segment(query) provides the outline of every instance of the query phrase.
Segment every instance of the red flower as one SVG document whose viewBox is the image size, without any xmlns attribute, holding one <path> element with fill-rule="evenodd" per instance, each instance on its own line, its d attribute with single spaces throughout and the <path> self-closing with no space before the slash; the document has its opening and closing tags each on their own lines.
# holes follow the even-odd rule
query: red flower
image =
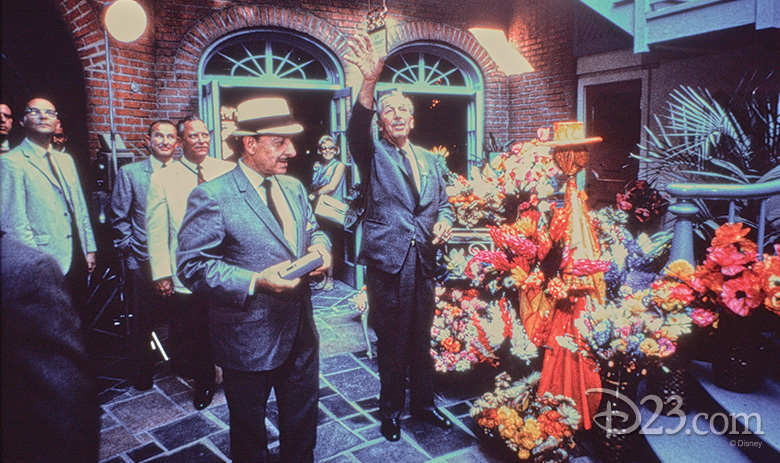
<svg viewBox="0 0 780 463">
<path fill-rule="evenodd" d="M 610 261 L 583 259 L 578 259 L 573 261 L 572 266 L 572 274 L 579 276 L 583 276 L 592 275 L 601 272 L 605 272 L 609 269 Z"/>
<path fill-rule="evenodd" d="M 678 284 L 672 286 L 670 293 L 671 297 L 684 303 L 684 304 L 688 304 L 694 300 L 695 296 L 692 289 L 688 286 L 683 284 Z"/>
<path fill-rule="evenodd" d="M 746 269 L 745 265 L 756 261 L 756 251 L 750 251 L 740 252 L 734 245 L 730 245 L 723 247 L 712 247 L 708 248 L 708 254 L 704 264 L 709 269 L 715 271 L 719 271 L 725 275 L 730 276 L 734 276 Z"/>
<path fill-rule="evenodd" d="M 631 210 L 633 206 L 627 199 L 626 195 L 619 193 L 617 195 L 617 204 L 619 208 L 620 209 L 624 211 L 629 211 Z"/>
<path fill-rule="evenodd" d="M 486 263 L 492 265 L 497 271 L 502 272 L 510 271 L 514 266 L 509 263 L 505 254 L 501 251 L 490 251 L 485 250 L 477 252 L 467 266 L 467 268 L 470 267 L 472 261 L 477 261 Z"/>
<path fill-rule="evenodd" d="M 705 327 L 711 325 L 718 318 L 716 314 L 709 310 L 701 308 L 695 308 L 691 313 L 691 318 L 694 323 L 701 327 Z"/>
<path fill-rule="evenodd" d="M 634 215 L 637 220 L 641 223 L 645 223 L 646 222 L 651 218 L 649 209 L 643 208 L 638 208 L 634 211 Z"/>
<path fill-rule="evenodd" d="M 751 314 L 753 310 L 761 304 L 762 300 L 760 287 L 758 279 L 754 273 L 748 271 L 736 278 L 728 280 L 723 283 L 723 290 L 720 294 L 721 300 L 732 312 L 743 317 Z"/>
<path fill-rule="evenodd" d="M 703 266 L 699 266 L 694 276 L 691 280 L 692 287 L 698 292 L 702 294 L 706 293 L 709 290 L 719 294 L 722 290 L 722 286 L 724 279 L 724 275 L 719 272 L 711 272 L 706 270 Z"/>
</svg>

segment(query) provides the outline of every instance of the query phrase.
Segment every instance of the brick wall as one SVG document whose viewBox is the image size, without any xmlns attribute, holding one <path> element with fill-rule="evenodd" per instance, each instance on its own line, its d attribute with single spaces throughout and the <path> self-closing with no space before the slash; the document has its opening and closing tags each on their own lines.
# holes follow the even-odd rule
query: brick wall
<svg viewBox="0 0 780 463">
<path fill-rule="evenodd" d="M 552 0 L 540 2 L 493 0 L 461 0 L 455 8 L 450 0 L 406 1 L 389 3 L 389 13 L 397 26 L 389 38 L 391 47 L 422 39 L 446 43 L 457 48 L 476 62 L 483 74 L 485 102 L 485 134 L 492 133 L 499 139 L 527 137 L 539 126 L 570 116 L 575 110 L 575 100 L 571 92 L 575 86 L 574 65 L 567 29 L 564 7 L 568 0 Z M 289 0 L 266 1 L 192 0 L 140 0 L 151 22 L 142 37 L 131 45 L 111 41 L 114 71 L 115 119 L 117 129 L 130 147 L 141 148 L 147 124 L 158 118 L 177 119 L 184 115 L 198 112 L 198 63 L 203 53 L 214 41 L 231 32 L 255 26 L 275 26 L 296 30 L 328 44 L 336 55 L 341 56 L 346 50 L 346 38 L 355 31 L 365 17 L 368 4 L 342 0 L 314 0 L 303 3 Z M 89 0 L 59 0 L 60 9 L 70 27 L 84 70 L 88 103 L 88 124 L 90 133 L 108 132 L 109 126 L 104 44 L 100 3 Z M 467 29 L 474 26 L 508 29 L 510 40 L 518 44 L 537 72 L 509 79 L 495 65 Z M 346 68 L 348 84 L 359 81 L 356 69 Z M 97 148 L 97 137 L 91 136 L 92 148 Z"/>
<path fill-rule="evenodd" d="M 524 141 L 534 138 L 539 127 L 551 127 L 553 122 L 576 119 L 576 96 L 577 92 L 576 59 L 573 52 L 573 19 L 569 13 L 572 9 L 573 0 L 549 0 L 542 2 L 519 2 L 512 17 L 508 37 L 510 41 L 515 44 L 534 69 L 534 72 L 518 76 L 514 76 L 509 79 L 509 99 L 505 112 L 510 115 L 508 131 L 509 137 L 517 140 Z"/>
</svg>

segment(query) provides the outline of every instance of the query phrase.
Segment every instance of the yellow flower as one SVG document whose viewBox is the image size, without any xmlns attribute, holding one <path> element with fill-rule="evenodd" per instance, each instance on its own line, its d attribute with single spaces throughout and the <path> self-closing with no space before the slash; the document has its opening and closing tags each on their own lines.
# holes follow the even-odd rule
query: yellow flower
<svg viewBox="0 0 780 463">
<path fill-rule="evenodd" d="M 514 281 L 516 288 L 522 286 L 529 274 L 523 270 L 523 269 L 519 267 L 515 267 L 511 270 L 511 274 Z"/>
<path fill-rule="evenodd" d="M 665 276 L 673 278 L 677 278 L 682 281 L 686 282 L 690 281 L 691 277 L 693 276 L 694 270 L 693 266 L 688 262 L 684 260 L 680 259 L 673 262 L 669 264 L 665 272 Z"/>
<path fill-rule="evenodd" d="M 647 355 L 657 355 L 659 351 L 659 347 L 657 342 L 653 339 L 647 337 L 639 346 L 640 351 Z"/>
<path fill-rule="evenodd" d="M 524 448 L 520 448 L 517 453 L 518 456 L 520 460 L 527 460 L 530 456 L 530 452 Z"/>
<path fill-rule="evenodd" d="M 634 298 L 630 298 L 623 301 L 623 307 L 633 314 L 637 314 L 642 313 L 646 311 L 645 307 L 640 300 Z"/>
<path fill-rule="evenodd" d="M 520 234 L 526 237 L 533 236 L 536 232 L 536 223 L 530 216 L 524 216 L 515 222 L 513 226 Z"/>
</svg>

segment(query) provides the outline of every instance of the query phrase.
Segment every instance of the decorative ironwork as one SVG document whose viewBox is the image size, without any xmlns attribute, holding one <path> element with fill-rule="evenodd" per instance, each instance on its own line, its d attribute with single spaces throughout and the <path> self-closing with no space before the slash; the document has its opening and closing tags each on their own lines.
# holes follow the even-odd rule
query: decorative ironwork
<svg viewBox="0 0 780 463">
<path fill-rule="evenodd" d="M 402 53 L 391 57 L 385 62 L 385 69 L 379 81 L 384 82 L 403 85 L 421 86 L 467 87 L 467 80 L 462 71 L 452 63 L 439 56 L 419 51 L 414 52 Z"/>
<path fill-rule="evenodd" d="M 245 40 L 236 41 L 221 48 L 209 59 L 204 68 L 204 75 L 215 76 L 246 77 L 258 78 L 262 80 L 271 80 L 292 79 L 329 82 L 329 78 L 326 69 L 320 61 L 302 48 L 283 42 L 279 42 L 268 39 L 260 39 L 247 36 Z"/>
</svg>

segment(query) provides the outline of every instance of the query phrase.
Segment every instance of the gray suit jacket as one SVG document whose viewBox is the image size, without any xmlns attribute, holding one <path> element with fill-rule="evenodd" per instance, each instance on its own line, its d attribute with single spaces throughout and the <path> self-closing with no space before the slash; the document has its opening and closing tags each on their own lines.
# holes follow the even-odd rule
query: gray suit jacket
<svg viewBox="0 0 780 463">
<path fill-rule="evenodd" d="M 153 170 L 151 159 L 147 159 L 122 166 L 119 170 L 112 195 L 111 210 L 111 222 L 114 234 L 113 241 L 115 246 L 125 260 L 129 268 L 140 269 L 140 263 L 149 260 L 145 214 L 150 181 Z"/>
<path fill-rule="evenodd" d="M 240 167 L 233 170 L 194 189 L 189 198 L 186 213 L 180 230 L 177 256 L 179 277 L 194 293 L 207 299 L 211 337 L 215 361 L 221 367 L 246 371 L 265 371 L 278 367 L 289 356 L 302 316 L 315 332 L 310 293 L 306 280 L 302 281 L 295 290 L 280 294 L 257 291 L 254 296 L 247 295 L 253 274 L 281 262 L 301 257 L 309 246 L 320 243 L 330 249 L 330 243 L 323 232 L 319 230 L 303 185 L 292 177 L 276 175 L 296 223 L 297 254 L 292 250 L 276 220 Z"/>
<path fill-rule="evenodd" d="M 431 244 L 433 239 L 432 230 L 435 223 L 440 221 L 452 224 L 452 212 L 445 189 L 443 173 L 433 154 L 417 146 L 412 146 L 417 160 L 421 183 L 418 201 L 410 186 L 410 180 L 397 149 L 384 140 L 374 140 L 371 134 L 371 122 L 374 112 L 365 108 L 359 103 L 354 106 L 347 133 L 347 138 L 351 152 L 363 179 L 369 179 L 366 210 L 362 224 L 363 237 L 358 262 L 391 274 L 399 272 L 408 253 L 416 251 L 419 256 L 424 276 L 433 276 L 435 272 L 436 247 Z"/>
<path fill-rule="evenodd" d="M 97 250 L 84 196 L 77 172 L 72 158 L 66 154 L 53 149 L 49 150 L 56 165 L 59 169 L 65 192 L 54 176 L 46 159 L 35 153 L 31 142 L 26 139 L 21 145 L 0 157 L 0 181 L 2 206 L 0 210 L 2 217 L 0 224 L 3 231 L 32 247 L 52 256 L 56 259 L 63 273 L 67 273 L 71 266 L 72 254 L 71 218 L 68 213 L 67 200 L 71 200 L 76 225 L 82 245 L 82 256 Z"/>
</svg>

